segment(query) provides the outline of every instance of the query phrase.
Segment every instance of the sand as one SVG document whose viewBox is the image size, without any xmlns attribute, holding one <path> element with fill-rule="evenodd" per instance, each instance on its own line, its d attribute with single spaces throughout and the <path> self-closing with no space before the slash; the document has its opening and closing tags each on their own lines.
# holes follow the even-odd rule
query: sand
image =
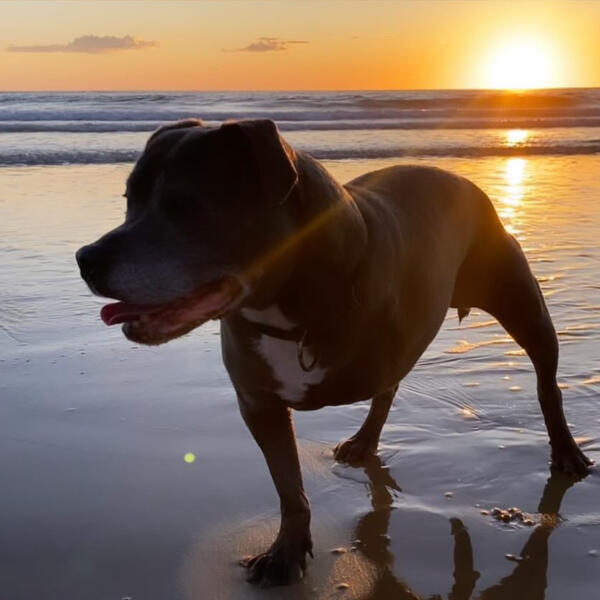
<svg viewBox="0 0 600 600">
<path fill-rule="evenodd" d="M 98 320 L 101 300 L 93 298 L 78 277 L 72 252 L 119 222 L 122 216 L 122 190 L 127 164 L 1 169 L 0 299 L 3 309 L 0 319 L 0 471 L 2 475 L 0 593 L 3 599 L 178 600 L 276 598 L 469 598 L 483 598 L 577 600 L 596 598 L 600 587 L 600 477 L 598 469 L 578 483 L 549 475 L 547 439 L 535 396 L 535 380 L 526 357 L 488 315 L 474 311 L 460 327 L 455 313 L 450 313 L 439 336 L 400 388 L 382 437 L 380 459 L 363 470 L 334 463 L 330 448 L 356 430 L 369 409 L 365 403 L 295 416 L 307 491 L 312 502 L 315 554 L 303 581 L 287 589 L 258 590 L 245 583 L 237 560 L 268 545 L 277 523 L 277 498 L 262 457 L 238 415 L 234 394 L 221 364 L 217 323 L 210 323 L 185 338 L 155 349 L 135 346 Z M 561 341 L 560 377 L 568 419 L 589 456 L 600 461 L 600 371 L 597 360 L 600 325 L 597 156 L 435 161 L 473 179 L 491 194 L 507 226 L 519 237 L 545 292 Z M 326 164 L 342 180 L 393 161 L 339 161 Z M 535 524 L 505 523 L 484 511 L 520 507 Z"/>
</svg>

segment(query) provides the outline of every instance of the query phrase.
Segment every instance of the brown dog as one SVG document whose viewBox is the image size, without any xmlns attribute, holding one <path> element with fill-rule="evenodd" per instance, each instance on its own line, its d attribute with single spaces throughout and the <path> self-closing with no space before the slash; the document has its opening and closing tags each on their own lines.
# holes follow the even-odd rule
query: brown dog
<svg viewBox="0 0 600 600">
<path fill-rule="evenodd" d="M 473 305 L 491 313 L 527 352 L 537 373 L 539 399 L 550 439 L 554 467 L 584 476 L 590 463 L 573 440 L 563 415 L 561 394 L 556 382 L 558 343 L 541 291 L 516 240 L 505 231 L 488 197 L 469 181 L 432 167 L 398 166 L 367 173 L 342 187 L 311 157 L 288 147 L 271 121 L 247 121 L 209 128 L 192 119 L 163 127 L 152 135 L 128 180 L 126 222 L 76 254 L 82 274 L 94 292 L 121 301 L 104 307 L 101 315 L 107 324 L 122 323 L 127 338 L 149 345 L 168 341 L 213 318 L 221 318 L 223 358 L 237 394 L 243 417 L 264 454 L 281 501 L 281 529 L 271 548 L 248 562 L 249 580 L 267 585 L 291 582 L 302 575 L 311 546 L 309 501 L 304 493 L 290 409 L 305 410 L 372 399 L 369 415 L 357 434 L 336 447 L 336 459 L 353 462 L 374 453 L 398 383 L 409 371 L 437 333 L 450 306 L 457 308 L 462 318 Z"/>
</svg>

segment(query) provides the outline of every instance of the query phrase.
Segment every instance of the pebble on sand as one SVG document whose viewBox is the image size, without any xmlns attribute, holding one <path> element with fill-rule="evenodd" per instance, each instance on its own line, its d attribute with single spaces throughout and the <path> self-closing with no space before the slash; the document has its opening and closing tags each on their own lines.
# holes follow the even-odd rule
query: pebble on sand
<svg viewBox="0 0 600 600">
<path fill-rule="evenodd" d="M 447 498 L 451 498 L 454 497 L 454 492 L 448 491 L 449 492 L 445 492 L 444 496 Z"/>
<path fill-rule="evenodd" d="M 523 513 L 520 509 L 516 507 L 513 507 L 508 509 L 508 513 L 512 516 L 521 521 L 525 518 Z"/>
<path fill-rule="evenodd" d="M 349 584 L 345 583 L 340 583 L 335 587 L 339 590 L 345 590 L 349 588 Z"/>
<path fill-rule="evenodd" d="M 509 553 L 504 555 L 507 560 L 510 560 L 516 562 L 521 562 L 523 559 L 524 558 L 520 556 L 516 556 L 512 554 Z"/>
<path fill-rule="evenodd" d="M 597 557 L 599 553 L 598 554 L 598 550 L 594 549 L 588 551 L 588 555 L 592 557 Z"/>
<path fill-rule="evenodd" d="M 505 523 L 516 522 L 520 522 L 527 526 L 533 526 L 535 523 L 533 519 L 517 507 L 512 507 L 506 510 L 497 507 L 493 507 L 489 512 L 484 510 L 479 512 L 482 514 L 490 514 L 498 520 Z"/>
<path fill-rule="evenodd" d="M 344 547 L 338 547 L 330 550 L 330 553 L 335 554 L 343 554 L 347 552 L 347 549 Z"/>
</svg>

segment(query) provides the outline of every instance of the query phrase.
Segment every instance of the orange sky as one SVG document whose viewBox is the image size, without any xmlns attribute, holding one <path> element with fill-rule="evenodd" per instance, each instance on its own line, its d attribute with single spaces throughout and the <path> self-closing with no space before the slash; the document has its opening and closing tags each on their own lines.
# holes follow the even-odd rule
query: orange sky
<svg viewBox="0 0 600 600">
<path fill-rule="evenodd" d="M 360 89 L 600 86 L 600 2 L 574 0 L 556 1 L 459 1 L 357 0 L 183 1 L 154 2 L 136 1 L 65 2 L 1 1 L 0 6 L 0 90 L 137 89 L 151 90 L 308 89 Z"/>
</svg>

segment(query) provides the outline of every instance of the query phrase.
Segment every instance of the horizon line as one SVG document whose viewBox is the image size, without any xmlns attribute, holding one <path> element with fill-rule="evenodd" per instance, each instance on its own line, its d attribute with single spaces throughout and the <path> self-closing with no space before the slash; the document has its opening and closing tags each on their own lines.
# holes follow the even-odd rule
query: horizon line
<svg viewBox="0 0 600 600">
<path fill-rule="evenodd" d="M 230 93 L 234 92 L 257 93 L 318 92 L 448 92 L 464 91 L 475 92 L 493 92 L 524 93 L 566 90 L 593 90 L 600 89 L 600 85 L 592 86 L 570 86 L 526 88 L 490 88 L 465 87 L 443 88 L 426 87 L 420 88 L 301 88 L 275 89 L 231 88 L 222 89 L 200 88 L 181 89 L 161 88 L 156 89 L 142 88 L 108 88 L 86 89 L 0 89 L 0 93 L 127 93 Z"/>
</svg>

